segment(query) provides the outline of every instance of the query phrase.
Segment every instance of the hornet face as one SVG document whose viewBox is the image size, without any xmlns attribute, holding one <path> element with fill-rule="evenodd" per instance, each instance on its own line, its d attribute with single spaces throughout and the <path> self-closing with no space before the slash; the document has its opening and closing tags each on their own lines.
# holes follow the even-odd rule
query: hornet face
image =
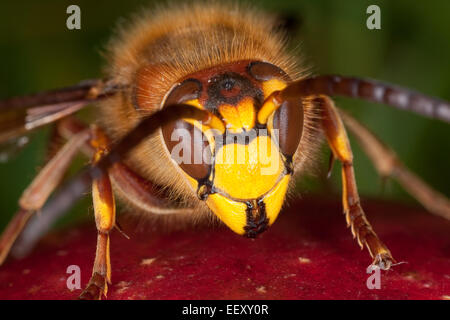
<svg viewBox="0 0 450 320">
<path fill-rule="evenodd" d="M 301 138 L 303 123 L 303 113 L 300 102 L 291 103 L 287 102 L 271 115 L 265 124 L 258 123 L 258 113 L 266 100 L 272 93 L 283 89 L 290 80 L 287 74 L 272 64 L 256 61 L 239 61 L 196 72 L 181 80 L 172 89 L 166 97 L 164 105 L 183 103 L 207 110 L 222 120 L 226 128 L 225 132 L 218 132 L 196 121 L 181 120 L 162 128 L 163 138 L 172 158 L 181 168 L 200 199 L 205 201 L 214 214 L 236 233 L 249 237 L 254 237 L 268 228 L 276 219 L 282 207 L 292 173 L 293 159 Z"/>
</svg>

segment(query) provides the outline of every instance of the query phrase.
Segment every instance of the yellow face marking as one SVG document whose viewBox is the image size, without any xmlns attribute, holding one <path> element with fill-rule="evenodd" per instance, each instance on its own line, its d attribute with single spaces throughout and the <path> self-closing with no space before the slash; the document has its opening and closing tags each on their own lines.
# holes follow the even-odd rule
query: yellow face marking
<svg viewBox="0 0 450 320">
<path fill-rule="evenodd" d="M 245 232 L 244 227 L 246 226 L 247 222 L 246 214 L 247 206 L 245 203 L 231 200 L 222 195 L 218 194 L 210 194 L 207 199 L 206 202 L 209 208 L 213 211 L 215 215 L 231 229 L 238 234 L 243 235 Z"/>
<path fill-rule="evenodd" d="M 273 188 L 280 176 L 284 165 L 278 149 L 270 137 L 264 136 L 260 136 L 252 140 L 248 145 L 238 144 L 228 144 L 222 147 L 218 152 L 216 156 L 214 185 L 220 190 L 236 199 L 254 199 L 260 197 Z"/>
<path fill-rule="evenodd" d="M 236 143 L 224 145 L 216 153 L 214 167 L 214 179 L 213 183 L 218 192 L 209 195 L 206 200 L 206 204 L 217 217 L 236 233 L 243 235 L 247 224 L 247 206 L 245 201 L 263 197 L 267 217 L 270 225 L 275 221 L 282 207 L 290 180 L 290 175 L 282 176 L 284 165 L 279 149 L 270 137 L 265 136 L 253 137 L 248 145 Z M 237 106 L 227 105 L 222 105 L 217 108 L 227 126 L 228 130 L 235 133 L 243 133 L 243 129 L 248 130 L 254 128 L 257 114 L 255 108 L 253 99 L 247 96 Z M 274 92 L 286 88 L 286 82 L 276 79 L 263 82 L 262 87 L 265 99 Z M 204 109 L 197 99 L 186 102 L 199 108 Z M 192 187 L 196 190 L 198 182 L 186 175 Z M 205 133 L 205 126 L 201 127 L 197 121 L 188 121 Z M 211 144 L 215 140 L 207 135 Z"/>
<path fill-rule="evenodd" d="M 270 79 L 272 80 L 264 81 L 262 85 L 263 87 L 264 100 L 265 99 L 267 99 L 273 92 L 283 90 L 287 85 L 284 81 L 277 79 Z"/>
<path fill-rule="evenodd" d="M 237 106 L 227 105 L 227 104 L 219 106 L 218 110 L 222 116 L 227 125 L 227 129 L 232 132 L 239 133 L 243 131 L 243 129 L 248 130 L 253 129 L 255 122 L 256 114 L 254 106 L 253 99 L 249 97 L 242 100 Z"/>
<path fill-rule="evenodd" d="M 271 115 L 275 112 L 279 105 L 274 103 L 276 102 L 274 100 L 271 96 L 271 98 L 265 101 L 262 107 L 259 111 L 257 117 L 259 123 L 262 124 L 266 124 Z"/>
<path fill-rule="evenodd" d="M 285 175 L 281 180 L 276 186 L 273 190 L 272 190 L 264 197 L 264 201 L 265 205 L 267 218 L 269 219 L 269 225 L 272 225 L 278 216 L 284 201 L 286 192 L 289 184 L 290 179 L 290 175 Z"/>
<path fill-rule="evenodd" d="M 273 115 L 274 111 L 278 108 L 279 105 L 275 103 L 274 97 L 270 97 L 271 94 L 277 91 L 283 90 L 286 86 L 286 83 L 280 80 L 276 79 L 271 79 L 263 83 L 264 103 L 260 110 L 258 112 L 257 116 L 258 122 L 262 124 L 266 124 L 269 117 Z"/>
<path fill-rule="evenodd" d="M 243 202 L 231 200 L 220 194 L 211 194 L 206 201 L 208 206 L 219 219 L 235 232 L 242 235 L 245 233 L 245 227 L 247 224 L 247 205 Z M 272 225 L 278 216 L 285 198 L 285 195 L 289 184 L 290 176 L 286 174 L 264 198 L 267 218 L 269 219 L 269 225 Z"/>
</svg>

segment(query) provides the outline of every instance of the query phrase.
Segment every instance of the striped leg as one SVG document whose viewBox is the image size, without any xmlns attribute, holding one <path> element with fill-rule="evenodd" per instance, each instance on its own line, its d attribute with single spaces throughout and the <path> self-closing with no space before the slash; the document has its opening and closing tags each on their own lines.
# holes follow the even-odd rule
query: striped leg
<svg viewBox="0 0 450 320">
<path fill-rule="evenodd" d="M 93 180 L 92 185 L 92 193 L 95 216 L 96 225 L 98 233 L 97 240 L 97 249 L 91 278 L 85 290 L 81 293 L 80 298 L 84 300 L 101 299 L 102 295 L 106 297 L 108 286 L 111 282 L 110 244 L 110 239 L 109 234 L 115 225 L 115 202 L 109 175 L 106 173 Z M 91 144 L 95 150 L 93 162 L 97 163 L 98 161 L 107 150 L 107 142 L 106 138 L 99 129 L 93 128 L 93 137 Z"/>
<path fill-rule="evenodd" d="M 20 208 L 14 216 L 0 237 L 0 265 L 4 262 L 11 248 L 18 236 L 34 213 L 40 210 L 50 195 L 60 182 L 63 176 L 71 162 L 84 143 L 88 140 L 90 135 L 88 130 L 83 130 L 74 135 L 47 164 L 39 173 L 22 195 L 19 201 Z"/>
<path fill-rule="evenodd" d="M 340 96 L 386 104 L 402 110 L 408 110 L 424 116 L 450 122 L 450 102 L 424 95 L 408 89 L 374 80 L 332 75 L 325 75 L 305 78 L 291 83 L 284 89 L 273 93 L 266 100 L 258 113 L 258 121 L 265 124 L 269 116 L 285 102 L 291 99 L 313 98 L 316 105 L 320 105 L 322 113 L 322 125 L 329 144 L 333 152 L 333 157 L 339 159 L 342 163 L 343 191 L 343 202 L 348 224 L 361 247 L 366 246 L 374 260 L 374 264 L 388 270 L 394 260 L 385 245 L 380 241 L 367 220 L 360 204 L 354 175 L 352 154 L 347 136 L 341 119 L 330 98 L 332 96 Z M 379 170 L 394 170 L 390 172 L 411 194 L 416 196 L 429 210 L 444 217 L 448 218 L 449 208 L 448 200 L 430 188 L 418 178 L 399 164 L 388 163 L 394 158 L 387 148 L 378 148 L 380 142 L 356 127 L 350 123 L 351 131 L 358 131 L 358 139 L 364 139 L 363 146 Z M 386 162 L 380 155 L 370 156 L 378 149 L 389 158 Z M 374 140 L 376 143 L 369 146 Z M 380 166 L 388 164 L 384 168 Z"/>
<path fill-rule="evenodd" d="M 136 207 L 144 211 L 156 214 L 189 214 L 196 210 L 192 208 L 177 207 L 161 194 L 156 186 L 133 171 L 124 162 L 118 162 L 108 170 L 110 180 L 116 186 L 118 193 L 126 193 L 127 197 L 131 200 Z M 43 218 L 45 216 L 45 223 L 40 219 L 31 220 L 27 225 L 24 232 L 27 236 L 19 238 L 15 246 L 17 252 L 19 248 L 23 255 L 29 252 L 42 235 L 46 233 L 52 224 L 65 212 L 61 211 L 57 208 L 50 206 L 48 202 L 41 210 Z M 71 116 L 59 122 L 58 131 L 63 138 L 70 140 L 82 131 L 86 130 L 88 127 Z M 91 145 L 88 138 L 81 147 L 81 151 L 87 156 L 92 157 L 95 153 L 95 148 Z M 17 224 L 21 224 L 23 220 L 29 218 L 26 216 L 15 219 Z M 24 212 L 19 215 L 27 215 L 28 213 Z M 62 203 L 67 204 L 66 199 Z M 95 130 L 101 131 L 99 127 Z M 73 194 L 73 190 L 69 194 Z"/>
<path fill-rule="evenodd" d="M 347 135 L 341 119 L 331 99 L 324 96 L 314 99 L 314 104 L 320 106 L 322 115 L 322 124 L 326 138 L 335 158 L 341 161 L 342 165 L 343 205 L 346 218 L 347 224 L 351 229 L 353 236 L 357 239 L 358 243 L 362 248 L 366 246 L 373 260 L 373 264 L 385 270 L 389 269 L 394 261 L 393 257 L 387 247 L 383 244 L 374 231 L 369 223 L 361 206 L 354 174 L 353 163 L 353 156 Z"/>
<path fill-rule="evenodd" d="M 435 190 L 418 176 L 406 168 L 398 158 L 394 151 L 381 142 L 372 132 L 347 113 L 339 109 L 342 118 L 346 126 L 354 135 L 357 141 L 374 165 L 377 171 L 383 179 L 390 178 L 394 179 L 408 192 L 416 199 L 428 210 L 432 213 L 446 219 L 450 220 L 450 200 L 443 194 Z"/>
</svg>

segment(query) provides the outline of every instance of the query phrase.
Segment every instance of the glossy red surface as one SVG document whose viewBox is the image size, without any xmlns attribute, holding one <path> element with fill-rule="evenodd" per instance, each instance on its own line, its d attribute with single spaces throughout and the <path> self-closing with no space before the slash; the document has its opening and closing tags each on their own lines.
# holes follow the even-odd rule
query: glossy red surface
<svg viewBox="0 0 450 320">
<path fill-rule="evenodd" d="M 364 201 L 363 205 L 375 229 L 390 249 L 397 260 L 408 262 L 381 274 L 381 289 L 370 290 L 365 286 L 368 275 L 365 271 L 371 260 L 366 250 L 361 251 L 348 230 L 338 201 L 297 200 L 283 211 L 276 224 L 254 241 L 234 234 L 226 228 L 204 229 L 163 234 L 137 233 L 124 227 L 132 238 L 128 241 L 115 230 L 111 237 L 112 284 L 109 288 L 108 299 L 450 299 L 450 222 L 434 217 L 417 207 L 407 207 L 395 204 Z M 82 286 L 86 285 L 91 272 L 95 250 L 96 233 L 93 225 L 79 227 L 47 236 L 30 256 L 22 260 L 8 260 L 0 270 L 0 299 L 75 299 L 82 290 L 69 291 L 66 286 L 66 270 L 69 265 L 78 265 L 81 269 Z"/>
</svg>

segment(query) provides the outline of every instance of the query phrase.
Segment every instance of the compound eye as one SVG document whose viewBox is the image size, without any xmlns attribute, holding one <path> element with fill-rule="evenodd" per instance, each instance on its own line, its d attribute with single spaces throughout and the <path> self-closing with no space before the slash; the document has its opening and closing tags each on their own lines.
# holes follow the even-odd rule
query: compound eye
<svg viewBox="0 0 450 320">
<path fill-rule="evenodd" d="M 208 142 L 202 133 L 201 130 L 189 123 L 182 120 L 179 120 L 163 127 L 162 128 L 162 132 L 165 143 L 172 158 L 180 167 L 185 172 L 194 179 L 199 180 L 207 178 L 209 176 L 211 168 L 211 149 Z"/>
<path fill-rule="evenodd" d="M 201 82 L 195 79 L 188 79 L 172 88 L 172 89 L 165 100 L 164 106 L 169 106 L 167 105 L 182 103 L 190 100 L 197 99 L 200 97 L 202 86 Z"/>
<path fill-rule="evenodd" d="M 292 99 L 284 101 L 278 110 L 273 114 L 273 121 L 272 130 L 277 130 L 279 137 L 279 144 L 281 152 L 285 155 L 289 156 L 293 156 L 297 149 L 302 135 L 303 127 L 303 107 L 300 99 Z"/>
<path fill-rule="evenodd" d="M 210 161 L 211 157 L 211 149 L 207 140 L 199 129 L 193 125 L 183 120 L 179 120 L 162 127 L 163 138 L 170 154 L 172 158 L 180 167 L 183 171 L 196 180 L 200 180 L 208 177 L 211 169 Z M 164 107 L 185 102 L 191 100 L 200 98 L 202 85 L 197 79 L 187 79 L 173 88 L 167 96 L 165 100 Z"/>
<path fill-rule="evenodd" d="M 249 64 L 247 68 L 249 74 L 255 79 L 259 81 L 267 81 L 273 79 L 279 79 L 285 81 L 291 81 L 290 77 L 280 68 L 272 64 L 265 62 L 258 61 L 254 61 Z"/>
</svg>

